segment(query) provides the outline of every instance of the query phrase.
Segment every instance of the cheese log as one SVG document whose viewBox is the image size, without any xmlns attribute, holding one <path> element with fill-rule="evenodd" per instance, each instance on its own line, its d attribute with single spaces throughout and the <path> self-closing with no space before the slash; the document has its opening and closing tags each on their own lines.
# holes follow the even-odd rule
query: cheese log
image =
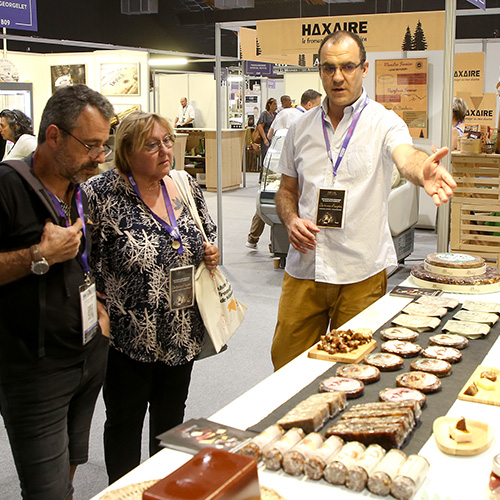
<svg viewBox="0 0 500 500">
<path fill-rule="evenodd" d="M 236 452 L 239 454 L 251 457 L 257 460 L 261 459 L 263 451 L 284 435 L 284 431 L 281 426 L 274 424 L 266 429 L 255 437 Z"/>
<path fill-rule="evenodd" d="M 425 479 L 429 469 L 429 463 L 425 458 L 419 455 L 410 455 L 399 471 L 397 476 L 393 482 L 391 489 L 391 495 L 395 497 L 398 500 L 411 500 Z"/>
<path fill-rule="evenodd" d="M 304 438 L 304 433 L 302 429 L 298 428 L 293 428 L 288 431 L 278 441 L 274 443 L 272 447 L 264 452 L 263 456 L 263 460 L 266 468 L 275 471 L 281 468 L 284 453 L 297 444 L 300 440 Z"/>
<path fill-rule="evenodd" d="M 344 441 L 337 436 L 330 436 L 321 446 L 320 448 L 316 449 L 312 456 L 307 459 L 304 468 L 305 475 L 310 479 L 317 480 L 321 479 L 323 476 L 323 472 L 328 463 L 335 458 L 342 448 Z"/>
<path fill-rule="evenodd" d="M 396 476 L 401 467 L 407 458 L 406 454 L 403 451 L 395 449 L 390 449 L 371 474 L 368 480 L 367 486 L 370 492 L 380 496 L 387 496 L 390 492 L 393 480 Z"/>
<path fill-rule="evenodd" d="M 363 490 L 367 484 L 370 473 L 371 473 L 384 456 L 386 452 L 384 448 L 377 444 L 373 444 L 368 446 L 364 453 L 354 465 L 349 469 L 345 484 L 348 489 L 359 492 Z"/>
<path fill-rule="evenodd" d="M 336 485 L 345 484 L 346 477 L 349 469 L 361 455 L 365 451 L 366 447 L 361 443 L 353 441 L 345 444 L 334 460 L 329 463 L 324 470 L 324 479 L 330 483 Z"/>
<path fill-rule="evenodd" d="M 312 456 L 315 450 L 319 448 L 323 444 L 324 440 L 323 436 L 317 433 L 310 433 L 289 451 L 285 452 L 283 459 L 283 469 L 288 475 L 297 476 L 303 474 L 306 460 Z"/>
</svg>

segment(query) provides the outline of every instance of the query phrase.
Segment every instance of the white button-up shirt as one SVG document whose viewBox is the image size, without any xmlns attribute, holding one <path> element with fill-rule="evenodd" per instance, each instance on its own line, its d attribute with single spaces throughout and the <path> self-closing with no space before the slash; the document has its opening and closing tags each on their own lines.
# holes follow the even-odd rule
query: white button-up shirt
<svg viewBox="0 0 500 500">
<path fill-rule="evenodd" d="M 328 116 L 328 97 L 323 103 L 294 121 L 290 127 L 281 154 L 278 171 L 288 176 L 297 178 L 299 193 L 298 212 L 300 217 L 316 223 L 319 188 L 346 188 L 345 216 L 343 229 L 322 227 L 316 236 L 317 244 L 316 249 L 305 254 L 297 251 L 290 245 L 286 267 L 287 274 L 299 279 L 311 279 L 321 282 L 340 284 L 356 283 L 368 278 L 388 267 L 397 263 L 396 255 L 388 223 L 387 206 L 393 169 L 392 151 L 400 144 L 413 144 L 407 125 L 393 112 L 387 110 L 380 104 L 370 99 L 362 112 L 336 176 L 333 175 L 333 166 L 328 156 L 322 125 L 322 114 L 325 118 L 334 164 L 355 113 L 363 106 L 367 95 L 364 90 L 361 97 L 352 105 L 345 108 L 342 120 L 335 130 Z"/>
</svg>

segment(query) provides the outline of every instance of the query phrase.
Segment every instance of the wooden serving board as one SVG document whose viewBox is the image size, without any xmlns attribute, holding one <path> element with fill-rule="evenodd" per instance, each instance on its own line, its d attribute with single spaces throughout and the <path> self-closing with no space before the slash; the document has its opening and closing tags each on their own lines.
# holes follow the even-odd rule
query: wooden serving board
<svg viewBox="0 0 500 500">
<path fill-rule="evenodd" d="M 473 373 L 458 395 L 458 399 L 471 402 L 500 406 L 500 370 L 495 368 L 487 367 L 479 365 Z M 498 378 L 497 379 L 494 390 L 490 391 L 482 389 L 478 385 L 478 391 L 475 396 L 471 396 L 464 393 L 473 382 L 477 382 L 480 378 L 480 374 L 484 371 L 492 371 L 496 373 Z"/>
<path fill-rule="evenodd" d="M 470 432 L 471 441 L 462 443 L 458 443 L 450 437 L 449 432 L 450 426 L 455 426 L 459 418 L 453 417 L 448 417 L 444 416 L 436 419 L 433 424 L 433 431 L 437 446 L 443 452 L 451 455 L 464 456 L 470 456 L 480 454 L 489 448 L 492 442 L 494 435 L 492 427 L 486 423 L 479 421 L 466 419 L 466 424 L 467 428 Z"/>
<path fill-rule="evenodd" d="M 315 359 L 323 360 L 327 361 L 347 363 L 357 363 L 363 359 L 364 357 L 375 349 L 377 345 L 377 341 L 373 339 L 369 343 L 365 344 L 357 349 L 348 353 L 328 354 L 326 351 L 318 349 L 317 345 L 308 352 L 308 357 Z"/>
</svg>

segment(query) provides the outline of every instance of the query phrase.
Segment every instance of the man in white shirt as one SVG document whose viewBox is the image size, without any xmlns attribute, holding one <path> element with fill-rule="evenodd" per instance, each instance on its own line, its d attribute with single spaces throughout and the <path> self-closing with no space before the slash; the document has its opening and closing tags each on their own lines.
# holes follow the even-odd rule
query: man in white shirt
<svg viewBox="0 0 500 500">
<path fill-rule="evenodd" d="M 312 89 L 309 89 L 303 93 L 301 99 L 301 104 L 295 108 L 292 107 L 286 108 L 279 112 L 276 118 L 274 119 L 268 132 L 268 139 L 271 140 L 277 130 L 284 129 L 288 129 L 293 121 L 302 115 L 306 111 L 321 104 L 321 96 L 322 94 Z"/>
<path fill-rule="evenodd" d="M 327 331 L 339 327 L 385 294 L 387 282 L 386 267 L 397 263 L 387 218 L 387 201 L 390 191 L 393 163 L 408 180 L 424 188 L 438 206 L 450 198 L 456 185 L 451 175 L 438 161 L 448 153 L 448 148 L 442 148 L 431 156 L 414 148 L 407 126 L 398 116 L 367 96 L 362 84 L 368 72 L 365 49 L 359 37 L 349 32 L 338 31 L 324 38 L 319 50 L 320 76 L 327 96 L 321 105 L 305 114 L 290 126 L 281 155 L 278 169 L 282 174 L 280 188 L 276 196 L 277 211 L 288 232 L 290 244 L 278 313 L 278 319 L 271 352 L 274 366 L 277 370 L 317 342 Z M 325 205 L 331 211 L 330 216 L 326 217 Z"/>
<path fill-rule="evenodd" d="M 175 119 L 174 126 L 176 128 L 193 128 L 194 126 L 195 112 L 193 106 L 189 105 L 186 97 L 182 97 L 180 100 L 181 107 L 180 105 Z"/>
</svg>

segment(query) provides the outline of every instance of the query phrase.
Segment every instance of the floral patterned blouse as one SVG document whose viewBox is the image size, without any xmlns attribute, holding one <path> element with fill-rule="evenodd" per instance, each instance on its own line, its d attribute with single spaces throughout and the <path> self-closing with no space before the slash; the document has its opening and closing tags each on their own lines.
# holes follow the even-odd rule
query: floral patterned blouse
<svg viewBox="0 0 500 500">
<path fill-rule="evenodd" d="M 193 359 L 200 352 L 204 328 L 197 306 L 171 311 L 169 293 L 170 269 L 188 265 L 198 266 L 204 258 L 203 238 L 185 205 L 177 221 L 184 250 L 181 256 L 171 245 L 172 239 L 168 233 L 152 216 L 148 208 L 139 198 L 132 187 L 113 169 L 88 180 L 82 186 L 88 197 L 89 209 L 87 226 L 92 233 L 93 246 L 91 259 L 98 290 L 106 294 L 106 303 L 111 322 L 111 346 L 135 360 L 146 362 L 160 361 L 172 366 L 183 364 Z M 190 177 L 191 187 L 206 234 L 211 242 L 215 242 L 216 228 L 210 216 L 200 188 L 194 179 Z"/>
</svg>

